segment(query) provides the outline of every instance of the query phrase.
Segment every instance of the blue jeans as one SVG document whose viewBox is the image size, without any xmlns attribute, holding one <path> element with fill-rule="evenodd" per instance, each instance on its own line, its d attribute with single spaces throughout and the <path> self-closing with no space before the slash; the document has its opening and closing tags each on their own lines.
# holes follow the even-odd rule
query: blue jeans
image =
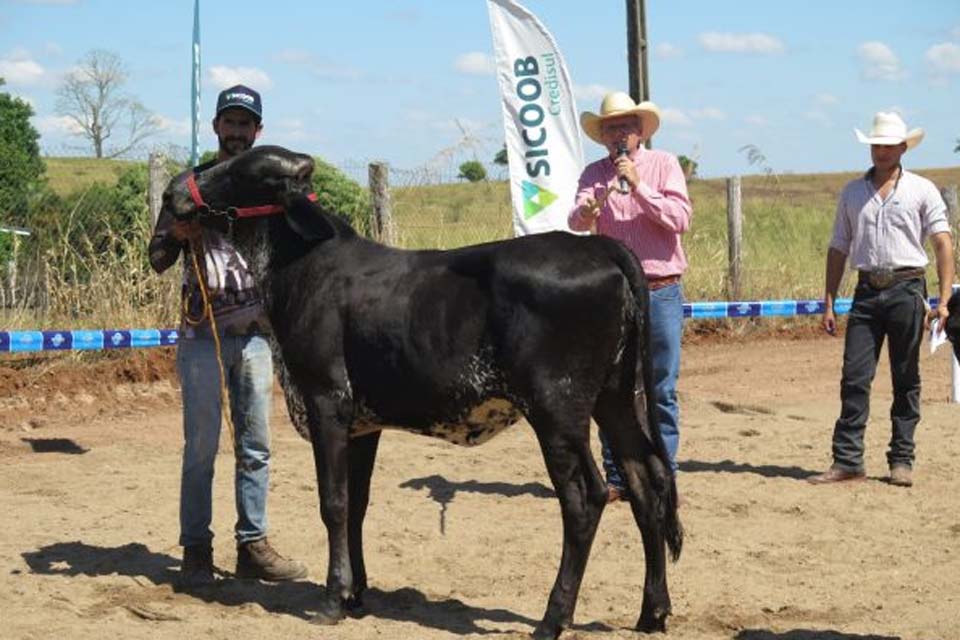
<svg viewBox="0 0 960 640">
<path fill-rule="evenodd" d="M 678 471 L 677 455 L 679 444 L 679 406 L 677 394 L 677 384 L 680 368 L 681 341 L 683 328 L 683 298 L 682 287 L 679 283 L 650 291 L 650 348 L 657 419 L 662 439 L 666 447 L 674 473 Z M 608 483 L 623 488 L 625 483 L 614 461 L 605 438 L 601 431 L 600 435 L 604 468 Z"/>
<path fill-rule="evenodd" d="M 273 379 L 272 358 L 268 341 L 263 336 L 223 336 L 221 340 L 222 356 L 235 432 L 235 494 L 237 517 L 235 532 L 237 541 L 242 543 L 264 538 L 267 532 L 266 502 L 269 482 L 270 438 L 268 420 L 270 413 Z M 213 537 L 211 529 L 214 467 L 221 430 L 220 375 L 213 338 L 181 339 L 177 353 L 177 365 L 182 392 L 184 440 L 180 501 L 180 544 L 184 546 L 209 544 Z"/>
</svg>

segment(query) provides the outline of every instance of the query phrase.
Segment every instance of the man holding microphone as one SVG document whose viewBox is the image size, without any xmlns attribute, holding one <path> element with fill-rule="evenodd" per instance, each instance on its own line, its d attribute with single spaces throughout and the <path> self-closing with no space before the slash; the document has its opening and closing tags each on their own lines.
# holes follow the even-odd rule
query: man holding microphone
<svg viewBox="0 0 960 640">
<path fill-rule="evenodd" d="M 679 409 L 676 387 L 679 374 L 683 312 L 682 275 L 688 264 L 681 242 L 681 235 L 690 229 L 692 206 L 687 193 L 685 176 L 676 157 L 663 151 L 645 149 L 644 144 L 659 128 L 660 112 L 656 105 L 647 101 L 636 104 L 626 93 L 614 92 L 603 97 L 599 114 L 588 112 L 581 113 L 581 125 L 587 135 L 608 150 L 608 156 L 588 165 L 581 174 L 574 206 L 568 217 L 569 228 L 575 231 L 591 231 L 620 240 L 640 259 L 650 290 L 650 344 L 658 425 L 671 461 L 672 471 L 677 472 L 676 456 L 679 444 Z M 608 502 L 625 499 L 626 490 L 624 480 L 601 433 L 604 467 L 607 478 Z"/>
</svg>

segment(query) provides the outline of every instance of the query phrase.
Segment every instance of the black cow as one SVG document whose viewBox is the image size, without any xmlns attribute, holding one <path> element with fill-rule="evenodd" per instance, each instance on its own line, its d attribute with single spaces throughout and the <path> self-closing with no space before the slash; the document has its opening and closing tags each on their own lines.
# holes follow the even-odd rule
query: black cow
<svg viewBox="0 0 960 640">
<path fill-rule="evenodd" d="M 646 565 L 639 631 L 663 630 L 671 608 L 666 579 L 666 544 L 676 560 L 683 544 L 675 483 L 653 414 L 648 347 L 648 294 L 640 265 L 626 247 L 611 239 L 554 232 L 447 251 L 406 251 L 386 247 L 359 236 L 346 222 L 309 200 L 311 157 L 263 145 L 198 175 L 193 193 L 185 180 L 175 179 L 164 193 L 164 207 L 181 220 L 198 215 L 210 225 L 223 225 L 258 277 L 274 334 L 278 368 L 293 422 L 312 441 L 322 518 L 329 537 L 329 567 L 318 622 L 334 623 L 358 605 L 367 581 L 362 548 L 362 527 L 381 429 L 397 428 L 469 445 L 480 444 L 524 416 L 533 427 L 562 510 L 563 550 L 558 575 L 534 637 L 554 639 L 572 620 L 577 596 L 607 492 L 589 447 L 589 419 L 594 416 L 626 474 L 632 512 L 642 535 Z M 284 214 L 253 218 L 237 217 L 235 208 L 279 202 Z"/>
<path fill-rule="evenodd" d="M 944 329 L 952 345 L 956 358 L 960 361 L 960 293 L 954 291 L 947 304 L 949 314 L 945 324 Z"/>
</svg>

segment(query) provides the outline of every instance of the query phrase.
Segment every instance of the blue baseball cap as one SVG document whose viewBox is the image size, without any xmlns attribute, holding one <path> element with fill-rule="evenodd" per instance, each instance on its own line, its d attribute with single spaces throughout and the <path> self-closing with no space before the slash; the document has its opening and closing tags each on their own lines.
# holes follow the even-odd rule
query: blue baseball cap
<svg viewBox="0 0 960 640">
<path fill-rule="evenodd" d="M 228 108 L 239 107 L 247 110 L 255 116 L 258 123 L 262 120 L 262 107 L 260 94 L 256 91 L 244 85 L 238 84 L 222 91 L 218 96 L 216 112 L 216 116 L 219 116 L 221 112 Z"/>
</svg>

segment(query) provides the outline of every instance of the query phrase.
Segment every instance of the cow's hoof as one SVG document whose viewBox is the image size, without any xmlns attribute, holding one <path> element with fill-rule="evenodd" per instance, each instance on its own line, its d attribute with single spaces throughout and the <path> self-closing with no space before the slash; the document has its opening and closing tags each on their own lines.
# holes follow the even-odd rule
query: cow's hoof
<svg viewBox="0 0 960 640">
<path fill-rule="evenodd" d="M 329 626 L 334 625 L 344 618 L 344 612 L 341 606 L 328 603 L 322 603 L 317 613 L 309 620 L 313 624 Z"/>
<path fill-rule="evenodd" d="M 636 630 L 645 633 L 666 633 L 666 620 L 670 610 L 660 612 L 659 611 L 649 615 L 641 615 L 636 626 Z"/>
<path fill-rule="evenodd" d="M 561 629 L 553 625 L 547 625 L 543 622 L 537 625 L 531 637 L 535 640 L 556 640 L 559 636 Z"/>
<path fill-rule="evenodd" d="M 347 615 L 352 618 L 361 618 L 367 616 L 367 611 L 360 596 L 347 599 L 343 605 Z"/>
</svg>

